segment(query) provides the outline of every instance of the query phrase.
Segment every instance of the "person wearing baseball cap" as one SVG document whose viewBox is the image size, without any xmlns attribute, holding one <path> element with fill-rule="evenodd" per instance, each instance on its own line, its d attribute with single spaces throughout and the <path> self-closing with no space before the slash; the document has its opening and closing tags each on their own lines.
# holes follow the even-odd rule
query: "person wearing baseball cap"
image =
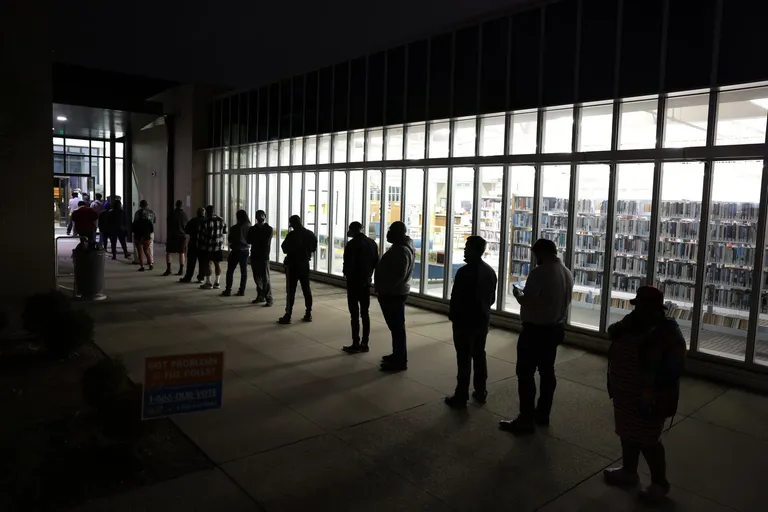
<svg viewBox="0 0 768 512">
<path fill-rule="evenodd" d="M 666 420 L 676 414 L 679 397 L 679 382 L 684 364 L 686 342 L 676 320 L 666 316 L 663 291 L 651 286 L 643 286 L 637 289 L 635 298 L 629 300 L 635 309 L 620 321 L 608 327 L 608 332 L 611 343 L 609 351 L 608 390 L 614 406 L 615 431 L 621 440 L 623 466 L 606 469 L 603 474 L 607 485 L 631 486 L 639 484 L 638 466 L 640 453 L 646 459 L 651 475 L 651 484 L 641 492 L 641 497 L 649 501 L 658 502 L 670 492 L 670 484 L 666 477 L 665 449 L 660 440 Z"/>
</svg>

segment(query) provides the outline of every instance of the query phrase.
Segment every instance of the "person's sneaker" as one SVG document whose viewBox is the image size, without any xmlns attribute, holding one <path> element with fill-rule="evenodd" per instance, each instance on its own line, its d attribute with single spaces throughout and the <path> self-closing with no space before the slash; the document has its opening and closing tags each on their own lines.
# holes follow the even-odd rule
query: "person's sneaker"
<svg viewBox="0 0 768 512">
<path fill-rule="evenodd" d="M 145 268 L 142 266 L 137 270 L 140 272 L 145 272 Z"/>
<path fill-rule="evenodd" d="M 236 294 L 236 296 L 241 296 L 239 297 L 245 296 L 245 292 L 242 290 L 238 290 Z"/>
<path fill-rule="evenodd" d="M 511 433 L 516 436 L 529 435 L 535 433 L 535 425 L 534 420 L 520 416 L 514 420 L 504 420 L 499 422 L 499 426 L 501 430 Z"/>
<path fill-rule="evenodd" d="M 148 267 L 148 271 L 149 269 L 150 271 L 154 269 L 152 268 L 154 268 L 152 264 L 151 263 Z"/>
<path fill-rule="evenodd" d="M 393 360 L 394 358 L 394 354 L 390 354 L 389 355 L 381 356 L 383 357 L 381 359 L 382 363 L 387 363 Z"/>
<path fill-rule="evenodd" d="M 209 290 L 213 288 L 213 285 L 210 283 L 205 283 L 200 286 L 200 289 L 207 290 Z"/>
<path fill-rule="evenodd" d="M 381 363 L 380 368 L 381 372 L 398 372 L 407 370 L 407 363 L 399 361 L 392 360 L 386 361 L 388 362 Z"/>
<path fill-rule="evenodd" d="M 359 351 L 359 352 L 366 353 L 370 350 L 367 342 L 363 342 L 360 344 Z"/>
<path fill-rule="evenodd" d="M 253 304 L 257 304 L 266 302 L 266 299 L 263 297 L 258 297 L 252 301 Z"/>
<path fill-rule="evenodd" d="M 283 316 L 278 319 L 277 323 L 283 325 L 291 324 L 291 317 L 287 316 Z"/>
<path fill-rule="evenodd" d="M 350 345 L 344 346 L 342 347 L 342 351 L 343 351 L 350 354 L 354 354 L 360 352 L 360 344 L 354 342 Z"/>
<path fill-rule="evenodd" d="M 197 284 L 201 284 L 204 283 L 204 279 L 198 278 L 197 277 L 196 282 Z"/>
<path fill-rule="evenodd" d="M 220 284 L 218 283 L 214 283 L 213 285 L 213 289 L 220 289 Z"/>
<path fill-rule="evenodd" d="M 467 405 L 467 401 L 458 397 L 455 395 L 444 398 L 444 403 L 449 407 L 455 409 L 466 409 Z"/>
<path fill-rule="evenodd" d="M 274 303 L 273 301 L 268 301 L 266 302 L 265 302 L 263 307 L 271 307 L 275 304 Z"/>
<path fill-rule="evenodd" d="M 637 485 L 639 482 L 639 474 L 630 472 L 621 467 L 608 468 L 603 471 L 604 480 L 608 485 L 620 487 L 627 487 Z"/>
<path fill-rule="evenodd" d="M 474 401 L 480 404 L 485 404 L 487 400 L 487 395 L 488 395 L 487 391 L 482 391 L 482 392 L 475 390 L 472 394 L 472 399 L 473 397 Z"/>
<path fill-rule="evenodd" d="M 302 319 L 303 322 L 311 322 L 313 321 L 311 313 L 307 312 Z"/>
<path fill-rule="evenodd" d="M 183 283 L 189 283 L 191 282 L 191 278 L 190 278 L 182 277 L 184 278 L 180 278 L 178 282 Z"/>
<path fill-rule="evenodd" d="M 669 483 L 664 484 L 656 483 L 652 483 L 648 486 L 639 492 L 639 498 L 643 501 L 653 504 L 657 504 L 664 500 L 664 499 L 670 491 L 671 487 Z"/>
<path fill-rule="evenodd" d="M 177 276 L 181 276 L 184 275 L 184 271 L 183 266 L 176 274 Z"/>
<path fill-rule="evenodd" d="M 161 275 L 164 276 L 168 276 L 172 274 L 172 271 L 169 269 L 168 269 Z"/>
<path fill-rule="evenodd" d="M 226 297 L 230 296 L 231 294 L 231 290 L 227 289 L 226 289 L 219 295 Z"/>
</svg>

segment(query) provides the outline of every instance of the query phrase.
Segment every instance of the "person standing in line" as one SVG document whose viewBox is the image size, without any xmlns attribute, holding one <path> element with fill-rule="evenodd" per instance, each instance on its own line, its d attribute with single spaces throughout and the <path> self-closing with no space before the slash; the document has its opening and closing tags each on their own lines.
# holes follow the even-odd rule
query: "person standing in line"
<svg viewBox="0 0 768 512">
<path fill-rule="evenodd" d="M 680 392 L 680 379 L 684 366 L 686 342 L 675 319 L 666 316 L 663 292 L 655 287 L 641 286 L 630 303 L 635 306 L 632 312 L 607 329 L 611 343 L 609 351 L 608 391 L 613 403 L 616 434 L 621 438 L 623 466 L 606 469 L 603 473 L 606 484 L 618 486 L 634 486 L 639 483 L 638 468 L 640 452 L 645 457 L 651 474 L 651 484 L 641 492 L 641 497 L 656 503 L 670 492 L 670 484 L 666 476 L 665 448 L 660 441 L 666 419 L 676 415 Z"/>
<path fill-rule="evenodd" d="M 141 200 L 139 204 L 139 209 L 135 212 L 134 217 L 134 222 L 139 218 L 142 212 L 146 213 L 148 219 L 152 222 L 153 226 L 153 230 L 151 234 L 149 253 L 153 256 L 154 225 L 156 222 L 156 217 L 155 212 L 148 207 L 148 202 L 145 200 Z M 134 245 L 134 259 L 133 264 L 139 264 L 138 257 L 138 252 L 136 247 Z"/>
<path fill-rule="evenodd" d="M 134 245 L 137 249 L 140 268 L 138 270 L 142 272 L 145 271 L 144 264 L 144 256 L 146 256 L 149 271 L 153 270 L 153 262 L 151 253 L 149 247 L 151 237 L 154 227 L 147 213 L 142 211 L 132 225 Z"/>
<path fill-rule="evenodd" d="M 180 268 L 176 275 L 180 276 L 184 274 L 184 266 L 187 241 L 185 228 L 188 222 L 188 218 L 182 207 L 183 204 L 181 200 L 177 200 L 175 204 L 175 208 L 168 218 L 168 241 L 166 245 L 166 270 L 163 274 L 164 277 L 172 274 L 171 264 L 172 254 L 178 254 Z"/>
<path fill-rule="evenodd" d="M 111 208 L 103 213 L 101 224 L 103 233 L 105 230 L 112 245 L 112 259 L 116 260 L 116 248 L 118 239 L 126 259 L 131 257 L 127 249 L 126 241 L 127 227 L 127 220 L 122 205 L 121 201 L 117 200 L 112 203 Z"/>
<path fill-rule="evenodd" d="M 220 294 L 223 296 L 230 296 L 232 288 L 235 268 L 239 265 L 240 269 L 240 284 L 236 296 L 245 296 L 245 290 L 247 283 L 248 274 L 247 269 L 247 263 L 249 251 L 248 234 L 251 227 L 251 223 L 244 209 L 236 211 L 236 223 L 229 231 L 228 235 L 229 251 L 225 290 Z"/>
<path fill-rule="evenodd" d="M 222 248 L 224 241 L 224 237 L 227 233 L 227 226 L 223 219 L 214 213 L 214 209 L 213 205 L 207 205 L 205 212 L 205 218 L 200 227 L 198 243 L 198 247 L 200 264 L 205 281 L 200 287 L 202 289 L 219 289 L 220 285 L 221 263 L 223 259 Z M 213 263 L 215 273 L 215 277 L 213 283 L 211 281 L 211 263 Z"/>
<path fill-rule="evenodd" d="M 79 196 L 76 190 L 71 193 L 71 198 L 68 203 L 69 218 L 67 228 L 67 236 L 71 235 L 73 229 L 74 223 L 73 225 L 72 215 L 79 206 L 80 201 Z"/>
<path fill-rule="evenodd" d="M 248 230 L 247 241 L 251 247 L 251 252 L 250 256 L 252 272 L 257 289 L 257 297 L 251 302 L 254 304 L 264 303 L 264 307 L 272 307 L 274 302 L 271 290 L 271 286 L 269 262 L 273 233 L 273 229 L 270 225 L 266 223 L 266 214 L 262 209 L 255 213 L 256 223 Z"/>
<path fill-rule="evenodd" d="M 345 246 L 343 260 L 343 274 L 346 278 L 348 309 L 351 316 L 352 344 L 341 348 L 348 353 L 369 352 L 370 320 L 369 312 L 370 302 L 370 289 L 373 273 L 379 260 L 377 244 L 363 233 L 363 225 L 359 222 L 352 222 L 349 226 L 347 236 L 351 238 Z M 360 336 L 360 321 L 362 317 L 362 340 Z"/>
<path fill-rule="evenodd" d="M 188 221 L 185 227 L 185 234 L 189 236 L 187 247 L 187 270 L 184 276 L 178 280 L 182 283 L 187 283 L 191 282 L 195 269 L 196 263 L 198 267 L 197 280 L 198 284 L 203 283 L 203 268 L 202 261 L 198 262 L 200 253 L 198 248 L 200 228 L 205 219 L 205 209 L 201 207 L 197 209 L 196 216 Z"/>
<path fill-rule="evenodd" d="M 79 201 L 77 209 L 72 214 L 71 218 L 74 226 L 74 230 L 77 235 L 87 238 L 91 242 L 95 242 L 95 234 L 97 227 L 98 216 L 96 212 L 87 205 L 85 201 Z"/>
<path fill-rule="evenodd" d="M 99 234 L 98 245 L 103 246 L 106 250 L 106 244 L 107 242 L 106 237 L 103 232 L 100 228 L 100 217 L 103 210 L 103 205 L 102 194 L 96 192 L 95 199 L 89 204 L 90 208 L 96 212 L 97 216 L 96 227 Z"/>
<path fill-rule="evenodd" d="M 456 389 L 453 396 L 444 398 L 447 406 L 454 408 L 465 408 L 469 397 L 469 387 L 472 367 L 474 363 L 474 389 L 472 396 L 480 405 L 486 402 L 487 363 L 485 349 L 490 322 L 490 311 L 496 297 L 497 276 L 495 272 L 482 258 L 487 246 L 485 239 L 478 236 L 470 236 L 466 241 L 464 252 L 466 265 L 457 270 L 451 296 L 449 318 L 452 323 L 454 345 L 456 351 L 458 371 Z"/>
<path fill-rule="evenodd" d="M 530 272 L 523 291 L 514 286 L 513 293 L 521 308 L 522 331 L 518 337 L 516 370 L 520 405 L 520 414 L 515 420 L 499 422 L 501 428 L 516 435 L 525 435 L 534 433 L 536 425 L 544 427 L 549 425 L 549 419 L 556 387 L 555 366 L 557 347 L 564 339 L 565 332 L 564 327 L 572 297 L 573 281 L 571 273 L 557 256 L 557 248 L 553 240 L 539 239 L 531 246 L 538 265 Z M 541 386 L 538 404 L 536 404 L 536 385 L 534 376 L 538 368 Z"/>
<path fill-rule="evenodd" d="M 309 263 L 313 254 L 317 249 L 317 239 L 313 233 L 303 227 L 301 219 L 298 215 L 294 215 L 289 218 L 289 227 L 290 231 L 281 245 L 282 250 L 285 255 L 284 262 L 287 282 L 286 307 L 284 316 L 277 321 L 281 324 L 290 324 L 297 286 L 300 282 L 304 297 L 306 310 L 302 320 L 306 322 L 312 322 L 312 298 L 309 277 Z"/>
<path fill-rule="evenodd" d="M 382 312 L 392 337 L 392 354 L 382 357 L 381 371 L 394 372 L 407 370 L 407 346 L 405 320 L 405 303 L 410 290 L 409 283 L 411 279 L 415 261 L 415 250 L 413 242 L 407 235 L 407 230 L 404 222 L 396 221 L 390 225 L 387 235 L 387 239 L 392 245 L 384 254 L 376 268 L 375 287 Z"/>
</svg>

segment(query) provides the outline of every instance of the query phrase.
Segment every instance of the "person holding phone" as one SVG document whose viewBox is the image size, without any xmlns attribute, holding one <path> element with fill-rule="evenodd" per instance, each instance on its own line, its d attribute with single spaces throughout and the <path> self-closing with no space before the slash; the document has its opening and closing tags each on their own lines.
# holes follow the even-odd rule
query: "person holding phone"
<svg viewBox="0 0 768 512">
<path fill-rule="evenodd" d="M 518 337 L 516 373 L 518 378 L 520 410 L 518 419 L 501 421 L 500 428 L 516 435 L 532 434 L 537 426 L 548 426 L 556 386 L 555 363 L 557 348 L 564 338 L 564 328 L 572 296 L 573 286 L 572 274 L 557 256 L 557 247 L 553 241 L 546 239 L 539 239 L 531 246 L 537 265 L 530 273 L 523 289 L 513 286 L 513 293 L 521 308 L 522 331 Z M 536 405 L 536 392 L 535 373 L 538 369 L 540 377 L 540 391 L 538 403 Z"/>
</svg>

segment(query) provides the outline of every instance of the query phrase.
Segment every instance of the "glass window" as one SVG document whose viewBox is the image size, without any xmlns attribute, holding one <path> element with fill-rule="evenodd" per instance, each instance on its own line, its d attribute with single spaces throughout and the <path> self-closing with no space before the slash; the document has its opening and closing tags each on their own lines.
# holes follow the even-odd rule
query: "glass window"
<svg viewBox="0 0 768 512">
<path fill-rule="evenodd" d="M 215 204 L 217 211 L 229 226 L 231 225 L 230 214 L 232 203 L 233 194 L 230 188 L 230 180 L 232 175 L 224 174 L 221 179 L 222 181 L 221 196 L 221 210 L 219 210 L 218 205 Z"/>
<path fill-rule="evenodd" d="M 318 206 L 318 249 L 316 257 L 317 261 L 316 266 L 316 270 L 320 272 L 328 273 L 328 256 L 329 242 L 328 238 L 329 234 L 329 172 L 320 172 L 318 175 L 319 201 Z"/>
<path fill-rule="evenodd" d="M 576 199 L 574 241 L 571 267 L 574 280 L 574 289 L 572 306 L 569 317 L 569 324 L 596 330 L 600 327 L 600 310 L 605 252 L 605 237 L 607 225 L 606 219 L 610 168 L 607 164 L 578 165 Z"/>
<path fill-rule="evenodd" d="M 454 126 L 456 131 L 454 136 L 452 157 L 458 157 L 475 156 L 476 128 L 476 118 L 468 118 L 470 119 L 457 120 Z"/>
<path fill-rule="evenodd" d="M 79 155 L 89 155 L 90 151 L 90 141 L 86 139 L 87 140 L 77 139 L 71 139 L 67 138 L 66 141 L 66 153 L 70 154 Z"/>
<path fill-rule="evenodd" d="M 708 119 L 708 107 L 709 95 L 705 94 L 673 97 L 668 98 L 666 104 L 664 139 L 664 147 L 684 147 L 705 146 L 706 138 Z"/>
<path fill-rule="evenodd" d="M 573 127 L 573 108 L 569 107 L 564 109 L 554 109 L 545 111 L 543 115 L 543 133 L 542 148 L 543 153 L 568 153 L 572 152 Z"/>
<path fill-rule="evenodd" d="M 490 116 L 481 118 L 480 156 L 485 156 L 502 155 L 504 151 L 505 119 L 504 115 Z"/>
<path fill-rule="evenodd" d="M 420 290 L 421 267 L 423 250 L 422 245 L 422 226 L 424 179 L 424 173 L 423 169 L 411 169 L 406 169 L 406 191 L 405 206 L 403 214 L 403 221 L 406 225 L 408 231 L 408 235 L 413 241 L 416 251 L 415 262 L 411 284 L 411 291 L 417 294 Z"/>
<path fill-rule="evenodd" d="M 383 161 L 383 129 L 377 129 L 368 131 L 368 145 L 366 157 L 367 161 Z"/>
<path fill-rule="evenodd" d="M 115 158 L 115 181 L 114 194 L 123 198 L 125 197 L 124 190 L 124 161 L 120 158 Z"/>
<path fill-rule="evenodd" d="M 385 156 L 386 160 L 403 160 L 403 143 L 404 129 L 401 127 L 388 127 L 385 132 L 386 134 L 386 149 L 385 147 L 386 154 Z"/>
<path fill-rule="evenodd" d="M 299 166 L 303 165 L 303 140 L 300 138 L 296 138 L 291 141 L 292 147 L 292 154 L 291 165 L 295 166 Z"/>
<path fill-rule="evenodd" d="M 742 90 L 724 91 L 719 94 L 715 145 L 753 144 L 766 142 L 766 112 L 768 112 L 768 86 Z"/>
<path fill-rule="evenodd" d="M 423 159 L 425 155 L 426 127 L 424 123 L 407 126 L 407 136 L 406 159 Z"/>
<path fill-rule="evenodd" d="M 452 287 L 456 273 L 464 264 L 463 250 L 467 238 L 472 235 L 473 229 L 474 193 L 474 185 L 475 173 L 473 168 L 462 167 L 453 169 L 452 200 L 453 205 L 452 212 L 453 216 L 452 254 L 449 269 L 450 287 Z"/>
<path fill-rule="evenodd" d="M 646 284 L 648 266 L 654 167 L 654 163 L 618 164 L 615 216 L 611 286 L 611 299 L 608 325 L 620 320 L 634 308 L 629 302 L 635 295 L 636 289 Z"/>
<path fill-rule="evenodd" d="M 246 210 L 249 217 L 252 223 L 255 223 L 255 213 L 258 208 L 257 201 L 257 185 L 258 177 L 252 173 L 247 176 L 247 206 Z"/>
<path fill-rule="evenodd" d="M 115 156 L 118 158 L 123 158 L 124 154 L 124 144 L 119 142 L 115 142 Z"/>
<path fill-rule="evenodd" d="M 90 157 L 86 155 L 66 154 L 66 172 L 69 174 L 90 175 Z"/>
<path fill-rule="evenodd" d="M 105 145 L 104 141 L 96 140 L 91 140 L 91 156 L 103 156 L 105 152 L 104 149 L 104 145 Z M 59 149 L 54 148 L 54 151 L 59 151 L 60 153 L 64 149 L 60 146 L 63 144 L 63 140 L 54 138 L 54 145 L 58 139 Z"/>
<path fill-rule="evenodd" d="M 377 170 L 368 170 L 368 180 L 366 184 L 365 195 L 365 212 L 364 214 L 365 222 L 363 222 L 368 237 L 374 239 L 378 246 L 381 247 L 382 236 L 381 215 L 381 171 Z"/>
<path fill-rule="evenodd" d="M 602 104 L 604 105 L 585 106 L 581 109 L 579 133 L 579 144 L 578 151 L 582 152 L 595 151 L 606 151 L 611 149 L 613 108 L 613 104 Z"/>
<path fill-rule="evenodd" d="M 428 238 L 426 248 L 428 252 L 427 265 L 427 281 L 425 287 L 425 294 L 443 298 L 443 292 L 445 257 L 445 245 L 448 207 L 447 200 L 448 189 L 447 176 L 447 168 L 432 168 L 428 170 L 427 190 L 428 197 L 427 208 L 427 234 Z"/>
<path fill-rule="evenodd" d="M 278 141 L 268 143 L 268 167 L 276 167 L 279 165 L 279 161 Z"/>
<path fill-rule="evenodd" d="M 347 194 L 349 205 L 349 213 L 348 224 L 355 221 L 361 223 L 365 228 L 364 217 L 364 196 L 365 194 L 363 178 L 363 171 L 359 170 L 349 172 L 350 177 L 348 194 Z"/>
<path fill-rule="evenodd" d="M 509 146 L 511 154 L 535 154 L 537 150 L 537 111 L 512 113 L 511 115 L 511 130 L 509 134 L 510 140 Z"/>
<path fill-rule="evenodd" d="M 334 146 L 333 153 L 333 163 L 345 163 L 347 160 L 347 134 L 348 133 L 344 132 L 333 134 L 333 142 Z"/>
<path fill-rule="evenodd" d="M 305 204 L 302 217 L 302 221 L 307 229 L 316 234 L 317 234 L 316 217 L 316 172 L 306 172 L 304 176 L 304 182 Z"/>
<path fill-rule="evenodd" d="M 259 143 L 258 146 L 258 162 L 257 167 L 262 168 L 267 167 L 267 143 Z"/>
<path fill-rule="evenodd" d="M 364 154 L 365 147 L 364 149 L 365 132 L 362 130 L 357 130 L 359 131 L 352 132 L 350 138 L 350 162 L 360 162 L 364 161 L 365 152 Z"/>
<path fill-rule="evenodd" d="M 206 200 L 206 205 L 213 203 L 213 197 L 214 177 L 212 174 L 208 174 L 207 177 Z"/>
<path fill-rule="evenodd" d="M 333 238 L 332 247 L 333 255 L 331 263 L 331 273 L 337 275 L 342 275 L 343 267 L 343 255 L 347 237 L 346 206 L 346 173 L 342 171 L 334 171 L 333 196 L 333 207 L 332 216 L 333 228 L 332 232 Z"/>
<path fill-rule="evenodd" d="M 508 193 L 510 202 L 509 223 L 510 238 L 509 255 L 507 266 L 508 285 L 505 300 L 505 311 L 519 314 L 520 307 L 513 295 L 512 287 L 516 284 L 523 287 L 530 271 L 532 258 L 531 247 L 534 241 L 533 236 L 535 177 L 535 168 L 531 166 L 511 166 L 508 170 L 510 176 Z"/>
<path fill-rule="evenodd" d="M 250 148 L 247 146 L 242 146 L 240 149 L 240 168 L 251 168 L 250 153 Z"/>
<path fill-rule="evenodd" d="M 450 129 L 450 123 L 447 121 L 437 121 L 429 123 L 429 158 L 447 158 L 449 155 Z"/>
<path fill-rule="evenodd" d="M 54 152 L 64 152 L 64 139 L 62 138 L 53 137 L 52 140 L 53 140 Z M 103 141 L 91 141 L 95 144 L 92 146 L 92 154 L 95 156 L 103 155 Z M 101 146 L 102 152 L 94 151 L 94 145 L 98 148 L 99 142 Z"/>
<path fill-rule="evenodd" d="M 291 190 L 291 196 L 290 215 L 297 215 L 302 216 L 303 210 L 302 209 L 301 199 L 303 183 L 302 182 L 302 172 L 292 173 Z M 302 223 L 306 220 L 302 217 Z"/>
<path fill-rule="evenodd" d="M 751 291 L 762 284 L 752 282 L 757 247 L 758 217 L 763 167 L 763 161 L 731 161 L 727 162 L 714 162 L 712 174 L 712 189 L 708 228 L 704 290 L 699 337 L 699 351 L 744 361 L 746 350 L 746 342 L 750 311 Z"/>
<path fill-rule="evenodd" d="M 499 265 L 501 249 L 501 241 L 503 201 L 503 167 L 480 167 L 480 206 L 479 225 L 476 230 L 477 234 L 485 239 L 487 244 L 483 259 L 489 265 L 499 274 Z M 494 309 L 498 307 L 495 303 Z"/>
<path fill-rule="evenodd" d="M 768 236 L 766 236 L 766 246 L 760 249 L 763 250 L 763 267 L 761 275 L 762 279 L 757 288 L 761 290 L 758 311 L 752 314 L 758 314 L 758 321 L 755 345 L 755 352 L 754 361 L 759 364 L 764 365 L 768 365 Z M 764 178 L 761 189 L 768 189 L 768 178 Z M 768 235 L 768 226 L 766 226 L 766 235 Z"/>
<path fill-rule="evenodd" d="M 667 313 L 678 320 L 685 338 L 689 343 L 691 332 L 691 317 L 694 301 L 700 219 L 704 169 L 704 164 L 700 162 L 669 162 L 663 164 L 660 203 L 655 285 L 664 292 L 668 309 Z"/>
<path fill-rule="evenodd" d="M 388 227 L 394 222 L 402 220 L 402 169 L 388 169 L 386 172 L 386 181 L 385 210 L 386 214 L 385 219 L 385 224 L 382 229 L 385 236 Z M 386 250 L 391 246 L 384 235 L 384 250 Z"/>
<path fill-rule="evenodd" d="M 331 135 L 320 135 L 318 143 L 319 147 L 318 156 L 318 164 L 325 164 L 330 163 L 331 151 Z"/>
<path fill-rule="evenodd" d="M 290 166 L 290 158 L 291 154 L 290 141 L 286 139 L 279 142 L 279 166 Z"/>
<path fill-rule="evenodd" d="M 315 136 L 305 137 L 305 151 L 304 158 L 305 158 L 304 165 L 315 165 L 317 161 L 317 139 Z"/>
<path fill-rule="evenodd" d="M 553 165 L 551 166 L 542 166 L 541 174 L 542 192 L 539 231 L 538 238 L 544 238 L 554 241 L 557 246 L 558 252 L 562 257 L 565 250 L 568 231 L 568 215 L 570 180 L 570 165 Z"/>
<path fill-rule="evenodd" d="M 256 210 L 263 210 L 266 214 L 267 208 L 267 196 L 268 192 L 267 187 L 267 174 L 257 174 L 257 199 Z M 275 223 L 275 219 L 271 217 L 267 217 L 267 222 L 274 227 Z"/>
<path fill-rule="evenodd" d="M 270 259 L 274 261 L 281 261 L 283 260 L 279 257 L 282 253 L 277 242 L 278 236 L 278 230 L 277 226 L 278 216 L 278 201 L 277 186 L 278 176 L 276 173 L 268 174 L 268 207 L 267 218 L 272 220 L 272 225 L 274 229 Z"/>
<path fill-rule="evenodd" d="M 656 139 L 658 108 L 658 98 L 636 101 L 626 101 L 621 104 L 619 143 L 619 150 L 640 149 L 648 149 L 656 147 Z"/>
</svg>

